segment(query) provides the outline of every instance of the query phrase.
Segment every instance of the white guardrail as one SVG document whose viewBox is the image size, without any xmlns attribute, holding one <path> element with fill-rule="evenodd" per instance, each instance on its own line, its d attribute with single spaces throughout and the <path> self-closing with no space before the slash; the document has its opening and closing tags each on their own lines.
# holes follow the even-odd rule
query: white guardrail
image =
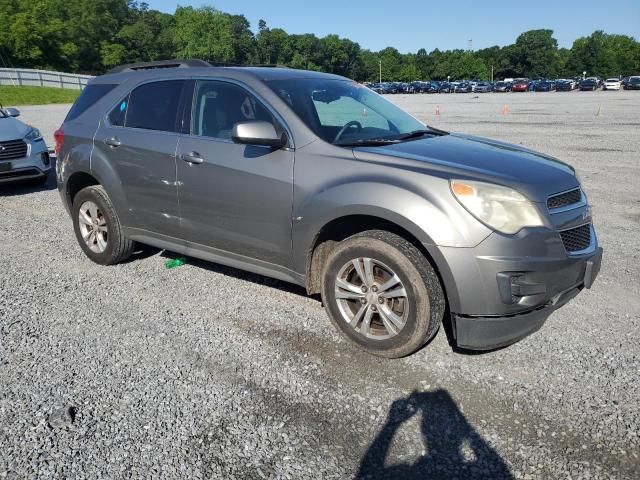
<svg viewBox="0 0 640 480">
<path fill-rule="evenodd" d="M 29 86 L 51 87 L 58 88 L 82 90 L 93 76 L 57 72 L 53 71 L 29 69 L 24 69 L 0 68 L 0 85 Z"/>
</svg>

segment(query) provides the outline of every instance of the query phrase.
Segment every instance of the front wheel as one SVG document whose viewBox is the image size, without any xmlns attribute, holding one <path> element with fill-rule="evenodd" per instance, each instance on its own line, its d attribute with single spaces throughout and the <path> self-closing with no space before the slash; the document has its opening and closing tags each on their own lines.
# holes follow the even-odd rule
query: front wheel
<svg viewBox="0 0 640 480">
<path fill-rule="evenodd" d="M 425 256 L 411 243 L 399 236 L 386 231 L 372 230 L 355 235 L 341 242 L 329 256 L 323 274 L 322 297 L 330 319 L 339 332 L 369 353 L 388 358 L 396 358 L 408 355 L 419 349 L 435 335 L 441 323 L 445 308 L 445 297 L 437 274 Z"/>
</svg>

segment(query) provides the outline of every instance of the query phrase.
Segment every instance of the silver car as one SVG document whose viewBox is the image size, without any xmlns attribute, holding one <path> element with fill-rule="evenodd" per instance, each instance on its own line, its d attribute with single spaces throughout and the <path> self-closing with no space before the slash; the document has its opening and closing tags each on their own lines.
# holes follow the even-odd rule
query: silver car
<svg viewBox="0 0 640 480">
<path fill-rule="evenodd" d="M 47 146 L 40 132 L 37 128 L 26 124 L 17 119 L 21 112 L 14 108 L 0 108 L 0 184 L 22 180 L 28 180 L 34 183 L 45 183 L 51 170 L 50 159 Z"/>
<path fill-rule="evenodd" d="M 452 342 L 465 349 L 489 349 L 507 345 L 539 329 L 551 313 L 595 282 L 602 258 L 586 196 L 572 167 L 552 157 L 502 142 L 441 131 L 428 127 L 366 87 L 341 76 L 289 69 L 250 67 L 214 67 L 203 61 L 170 61 L 120 67 L 91 81 L 56 134 L 58 188 L 82 250 L 92 261 L 109 266 L 127 259 L 138 242 L 299 284 L 311 294 L 321 294 L 326 311 L 337 330 L 364 350 L 387 358 L 408 355 L 429 342 L 444 321 L 450 327 Z"/>
</svg>

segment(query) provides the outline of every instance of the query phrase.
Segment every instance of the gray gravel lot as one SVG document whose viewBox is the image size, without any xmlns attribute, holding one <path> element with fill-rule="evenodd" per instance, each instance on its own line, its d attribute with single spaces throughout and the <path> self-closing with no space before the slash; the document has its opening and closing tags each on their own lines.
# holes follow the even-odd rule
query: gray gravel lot
<svg viewBox="0 0 640 480">
<path fill-rule="evenodd" d="M 52 181 L 45 189 L 0 186 L 0 478 L 573 478 L 639 478 L 640 463 L 640 91 L 509 94 L 401 95 L 388 97 L 428 124 L 444 129 L 499 138 L 557 156 L 577 167 L 594 210 L 596 227 L 606 256 L 596 285 L 553 315 L 540 332 L 508 348 L 478 355 L 455 353 L 442 330 L 429 346 L 406 360 L 381 360 L 358 351 L 334 332 L 318 299 L 305 297 L 303 290 L 281 282 L 192 259 L 184 266 L 169 271 L 163 267 L 171 253 L 144 251 L 124 266 L 100 267 L 83 257 Z M 70 106 L 23 107 L 23 118 L 41 128 L 49 139 Z"/>
</svg>

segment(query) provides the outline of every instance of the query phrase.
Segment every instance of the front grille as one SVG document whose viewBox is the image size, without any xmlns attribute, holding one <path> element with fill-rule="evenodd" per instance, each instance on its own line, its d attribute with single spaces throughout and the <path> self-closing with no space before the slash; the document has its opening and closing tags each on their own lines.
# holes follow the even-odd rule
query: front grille
<svg viewBox="0 0 640 480">
<path fill-rule="evenodd" d="M 581 192 L 580 188 L 579 188 L 560 194 L 549 197 L 547 201 L 547 205 L 549 209 L 554 209 L 566 206 L 577 203 L 581 202 Z"/>
<path fill-rule="evenodd" d="M 22 140 L 14 140 L 8 141 L 0 142 L 0 161 L 11 160 L 23 158 L 27 155 L 27 144 Z"/>
<path fill-rule="evenodd" d="M 568 253 L 579 251 L 588 248 L 591 242 L 591 231 L 590 224 L 586 224 L 581 226 L 560 232 L 560 235 L 566 250 Z"/>
</svg>

